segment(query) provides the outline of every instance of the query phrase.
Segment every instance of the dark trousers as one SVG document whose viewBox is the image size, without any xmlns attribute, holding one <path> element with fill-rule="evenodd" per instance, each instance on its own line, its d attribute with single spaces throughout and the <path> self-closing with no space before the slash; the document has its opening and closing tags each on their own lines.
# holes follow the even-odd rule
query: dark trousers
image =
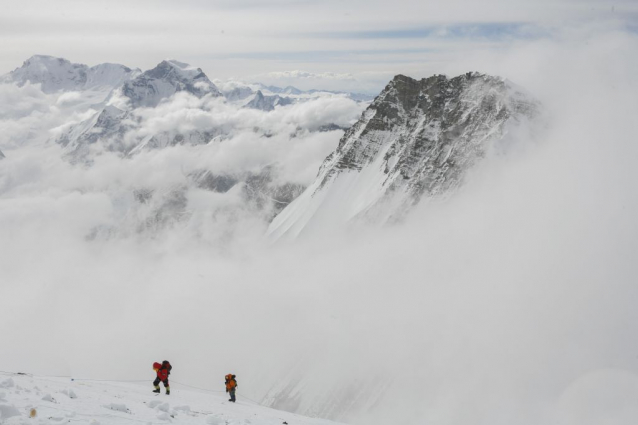
<svg viewBox="0 0 638 425">
<path fill-rule="evenodd" d="M 234 402 L 236 401 L 235 396 L 235 390 L 234 388 L 228 391 L 230 396 L 230 401 Z"/>
<path fill-rule="evenodd" d="M 158 387 L 160 382 L 163 382 L 163 384 L 165 388 L 169 387 L 169 383 L 168 379 L 161 381 L 159 377 L 157 377 L 153 383 L 154 386 Z"/>
</svg>

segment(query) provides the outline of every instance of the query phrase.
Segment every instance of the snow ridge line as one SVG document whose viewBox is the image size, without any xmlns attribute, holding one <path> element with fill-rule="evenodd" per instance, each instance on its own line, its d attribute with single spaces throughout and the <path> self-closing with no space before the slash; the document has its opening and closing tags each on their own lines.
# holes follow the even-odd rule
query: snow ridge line
<svg viewBox="0 0 638 425">
<path fill-rule="evenodd" d="M 79 416 L 85 416 L 91 418 L 99 417 L 100 418 L 114 418 L 137 422 L 143 422 L 148 424 L 159 425 L 165 425 L 165 422 L 155 422 L 133 418 L 125 416 L 121 416 L 108 413 L 94 414 L 96 413 L 79 413 L 74 411 L 48 405 L 43 407 L 41 405 L 38 409 L 43 410 L 50 409 L 65 412 L 72 413 Z M 65 418 L 66 421 L 71 422 L 86 422 L 86 420 L 80 419 L 69 418 Z M 24 406 L 15 406 L 24 409 L 28 407 L 32 407 L 32 405 L 31 404 Z M 193 413 L 209 414 L 205 412 L 195 412 Z"/>
<path fill-rule="evenodd" d="M 74 378 L 68 375 L 35 375 L 30 373 L 20 372 L 16 372 L 0 371 L 0 374 L 9 375 L 18 375 L 34 377 L 35 376 L 42 378 L 42 377 L 49 378 L 69 378 L 73 382 L 77 381 L 100 382 L 151 382 L 151 379 L 137 380 L 117 380 L 101 379 L 79 378 Z M 196 389 L 207 392 L 216 393 L 223 393 L 226 391 L 218 390 L 212 390 L 194 386 L 187 384 L 182 383 L 175 380 L 171 379 L 171 382 L 180 385 L 191 388 Z M 248 400 L 256 404 L 264 407 L 268 407 L 258 402 L 240 394 L 236 394 L 237 396 Z"/>
</svg>

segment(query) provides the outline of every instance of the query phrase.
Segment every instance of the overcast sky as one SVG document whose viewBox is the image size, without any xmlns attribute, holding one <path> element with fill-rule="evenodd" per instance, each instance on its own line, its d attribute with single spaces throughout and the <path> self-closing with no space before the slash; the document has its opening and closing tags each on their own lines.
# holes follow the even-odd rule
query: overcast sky
<svg viewBox="0 0 638 425">
<path fill-rule="evenodd" d="M 0 17 L 0 75 L 12 70 L 33 54 L 48 54 L 91 65 L 106 62 L 122 63 L 128 66 L 149 69 L 164 58 L 175 58 L 203 68 L 211 79 L 235 77 L 283 84 L 294 82 L 301 86 L 321 86 L 375 92 L 395 73 L 405 73 L 419 78 L 437 72 L 464 72 L 470 65 L 458 63 L 468 53 L 482 49 L 503 51 L 537 39 L 563 37 L 565 28 L 579 29 L 584 33 L 612 27 L 636 32 L 638 3 L 634 1 L 582 0 L 529 1 L 519 0 L 488 0 L 480 2 L 467 0 L 433 1 L 396 0 L 184 0 L 179 2 L 165 0 L 109 1 L 59 0 L 4 0 Z"/>
</svg>

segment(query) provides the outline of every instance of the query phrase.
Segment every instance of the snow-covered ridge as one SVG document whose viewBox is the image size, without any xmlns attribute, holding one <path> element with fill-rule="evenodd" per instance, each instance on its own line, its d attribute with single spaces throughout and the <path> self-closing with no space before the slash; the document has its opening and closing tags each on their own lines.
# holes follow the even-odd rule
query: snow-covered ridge
<svg viewBox="0 0 638 425">
<path fill-rule="evenodd" d="M 219 80 L 213 80 L 228 101 L 238 101 L 256 96 L 257 92 L 261 92 L 263 96 L 273 96 L 277 95 L 283 98 L 298 101 L 320 96 L 343 96 L 358 102 L 368 102 L 373 100 L 374 96 L 366 94 L 351 92 L 314 89 L 304 91 L 292 86 L 280 87 L 269 85 L 265 85 L 257 82 L 253 83 L 248 83 L 232 79 L 227 81 Z"/>
<path fill-rule="evenodd" d="M 65 147 L 74 160 L 82 160 L 87 156 L 89 147 L 101 141 L 111 150 L 126 153 L 152 147 L 163 147 L 190 141 L 194 144 L 206 144 L 217 134 L 213 132 L 202 132 L 196 131 L 186 134 L 177 133 L 151 135 L 130 145 L 125 144 L 123 140 L 126 132 L 137 123 L 130 113 L 138 108 L 155 108 L 163 101 L 180 92 L 185 92 L 200 98 L 205 96 L 222 97 L 221 93 L 201 69 L 175 60 L 164 60 L 152 69 L 144 72 L 115 89 L 94 116 L 70 128 L 58 135 L 56 141 Z"/>
<path fill-rule="evenodd" d="M 68 378 L 43 377 L 20 374 L 0 373 L 0 424 L 5 425 L 79 423 L 95 425 L 113 425 L 143 423 L 188 425 L 192 424 L 231 425 L 326 425 L 337 424 L 332 421 L 310 418 L 261 406 L 238 393 L 238 402 L 230 403 L 222 388 L 217 392 L 206 392 L 189 389 L 175 382 L 171 382 L 171 396 L 152 393 L 151 378 L 148 383 L 86 380 L 72 380 Z"/>
<path fill-rule="evenodd" d="M 382 222 L 398 218 L 425 196 L 434 196 L 447 193 L 462 184 L 465 174 L 498 140 L 502 140 L 510 127 L 532 119 L 538 114 L 539 104 L 512 84 L 500 78 L 478 73 L 469 73 L 450 79 L 441 74 L 419 80 L 400 75 L 394 78 L 361 116 L 360 120 L 345 133 L 336 150 L 326 158 L 314 183 L 298 198 L 278 215 L 269 228 L 269 233 L 275 237 L 288 236 L 293 238 L 314 222 L 325 221 L 342 224 L 357 217 Z"/>
<path fill-rule="evenodd" d="M 289 97 L 276 95 L 268 96 L 264 96 L 260 89 L 258 90 L 252 100 L 247 103 L 244 107 L 249 108 L 256 109 L 264 111 L 270 111 L 274 110 L 276 106 L 283 106 L 288 105 L 294 103 L 294 100 Z"/>
<path fill-rule="evenodd" d="M 236 111 L 243 108 L 271 112 L 277 108 L 322 99 L 334 98 L 336 102 L 345 99 L 346 95 L 320 92 L 305 93 L 287 88 L 286 93 L 302 93 L 288 95 L 264 94 L 257 84 L 247 84 L 235 81 L 224 83 L 221 92 L 201 69 L 175 60 L 164 60 L 155 67 L 126 82 L 120 87 L 114 89 L 103 103 L 95 105 L 96 111 L 92 117 L 60 129 L 56 133 L 55 141 L 65 147 L 70 159 L 75 162 L 89 162 L 90 151 L 103 149 L 120 153 L 126 156 L 137 154 L 145 150 L 162 148 L 178 145 L 205 145 L 215 138 L 226 138 L 229 131 L 224 125 L 213 125 L 202 128 L 201 123 L 207 121 L 212 123 L 216 121 L 211 115 L 213 109 L 225 108 Z M 182 94 L 190 95 L 202 101 L 188 103 L 194 114 L 202 118 L 194 128 L 177 123 L 176 127 L 186 127 L 181 129 L 165 128 L 160 131 L 138 131 L 142 115 L 149 115 L 148 108 L 158 108 Z M 313 131 L 326 131 L 339 130 L 344 128 L 332 121 L 313 127 Z"/>
<path fill-rule="evenodd" d="M 0 78 L 0 82 L 17 84 L 21 86 L 27 83 L 40 84 L 42 89 L 46 94 L 61 90 L 68 91 L 80 91 L 104 87 L 112 89 L 133 78 L 142 72 L 138 69 L 132 69 L 123 65 L 106 63 L 90 67 L 86 65 L 73 63 L 65 59 L 44 55 L 35 55 L 25 61 L 22 66 Z"/>
<path fill-rule="evenodd" d="M 196 68 L 182 62 L 174 60 L 164 60 L 154 68 L 143 73 L 134 79 L 125 83 L 121 90 L 123 95 L 130 100 L 130 107 L 156 107 L 160 101 L 169 97 L 178 92 L 184 91 L 201 98 L 206 95 L 210 95 L 214 97 L 223 96 L 217 88 L 200 68 Z"/>
</svg>

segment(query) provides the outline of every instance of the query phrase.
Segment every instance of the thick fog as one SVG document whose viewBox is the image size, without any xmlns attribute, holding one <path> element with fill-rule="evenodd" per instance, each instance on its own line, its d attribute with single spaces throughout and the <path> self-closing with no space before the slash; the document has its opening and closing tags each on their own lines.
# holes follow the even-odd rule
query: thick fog
<svg viewBox="0 0 638 425">
<path fill-rule="evenodd" d="M 192 188 L 187 193 L 189 217 L 151 232 L 134 232 L 126 225 L 144 219 L 145 211 L 130 208 L 132 189 L 142 186 L 168 191 L 201 165 L 249 169 L 279 160 L 286 179 L 309 184 L 324 157 L 335 147 L 342 132 L 307 132 L 292 138 L 289 130 L 356 118 L 361 110 L 344 98 L 324 106 L 310 103 L 265 114 L 259 111 L 223 112 L 197 117 L 179 115 L 193 99 L 177 97 L 161 111 L 147 111 L 146 128 L 155 130 L 173 120 L 195 126 L 210 118 L 239 129 L 226 145 L 167 148 L 124 160 L 104 152 L 91 167 L 69 164 L 56 145 L 44 142 L 37 129 L 61 126 L 59 111 L 69 99 L 38 93 L 37 88 L 2 88 L 0 149 L 7 155 L 0 163 L 0 370 L 101 379 L 144 379 L 153 380 L 152 362 L 167 359 L 174 365 L 173 380 L 195 386 L 221 390 L 224 373 L 237 374 L 240 394 L 279 407 L 360 424 L 635 424 L 638 417 L 638 223 L 636 118 L 638 114 L 638 40 L 634 32 L 605 30 L 592 36 L 576 32 L 553 40 L 528 41 L 508 50 L 490 49 L 443 64 L 441 71 L 452 75 L 475 69 L 507 77 L 543 102 L 547 118 L 531 140 L 511 136 L 506 150 L 499 146 L 469 174 L 462 189 L 449 197 L 422 203 L 403 223 L 381 228 L 362 225 L 346 229 L 326 229 L 324 235 L 278 244 L 264 238 L 267 222 L 262 215 L 244 208 L 232 192 L 223 195 Z M 272 128 L 273 138 L 259 138 L 248 131 L 255 126 Z M 91 237 L 97 227 L 116 227 L 111 237 Z M 288 386 L 299 384 L 287 399 L 272 399 Z"/>
</svg>

